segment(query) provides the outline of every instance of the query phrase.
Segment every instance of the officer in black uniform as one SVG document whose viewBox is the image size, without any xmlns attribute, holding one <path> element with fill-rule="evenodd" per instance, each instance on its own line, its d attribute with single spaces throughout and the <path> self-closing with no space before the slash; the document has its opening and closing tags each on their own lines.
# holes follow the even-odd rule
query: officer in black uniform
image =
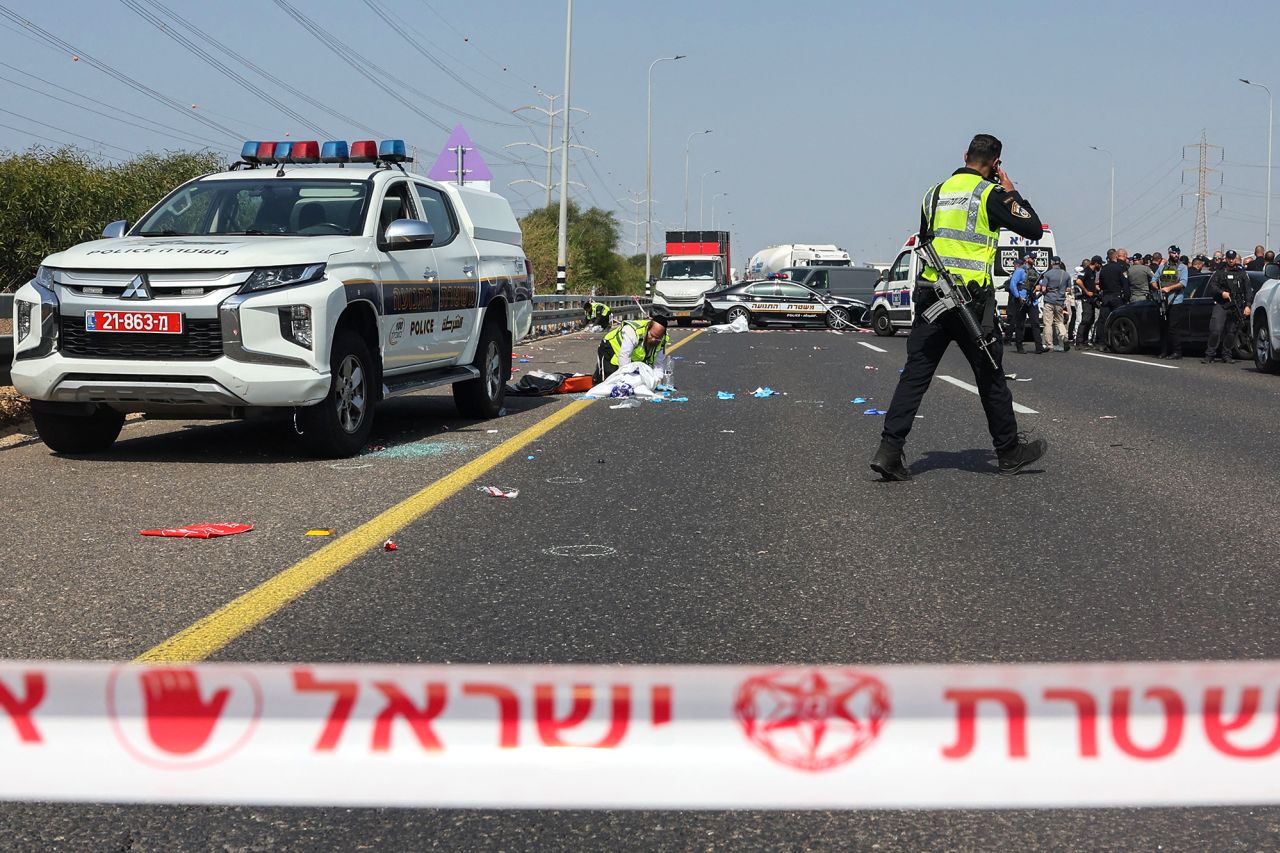
<svg viewBox="0 0 1280 853">
<path fill-rule="evenodd" d="M 997 335 L 991 344 L 995 367 L 968 334 L 956 311 L 972 310 L 989 339 L 995 327 L 995 296 L 990 274 L 995 256 L 996 233 L 992 233 L 986 264 L 986 285 L 967 288 L 973 298 L 971 306 L 945 311 L 931 323 L 924 318 L 924 311 L 938 299 L 930 281 L 918 279 L 912 297 L 915 315 L 907 342 L 907 360 L 887 414 L 879 447 L 869 466 L 886 481 L 907 481 L 912 477 L 903 460 L 903 448 L 923 397 L 950 343 L 955 342 L 969 361 L 988 422 L 1001 474 L 1015 474 L 1044 454 L 1048 446 L 1044 438 L 1029 442 L 1019 437 L 1012 397 L 1002 367 L 1003 344 Z M 974 191 L 979 198 L 991 182 L 995 184 L 982 203 L 991 232 L 1007 229 L 1026 239 L 1041 239 L 1044 230 L 1037 214 L 1016 189 L 1000 165 L 1002 142 L 990 134 L 977 134 L 964 154 L 965 165 L 950 177 L 977 176 L 981 179 Z M 921 205 L 920 234 L 934 234 L 928 205 Z M 936 197 L 946 185 L 947 181 L 932 190 L 928 197 Z"/>
<path fill-rule="evenodd" d="M 1241 264 L 1236 251 L 1230 249 L 1225 256 L 1226 266 L 1214 272 L 1207 285 L 1207 294 L 1215 300 L 1210 323 L 1208 344 L 1202 363 L 1210 364 L 1217 358 L 1220 350 L 1223 363 L 1234 364 L 1233 351 L 1236 345 L 1238 330 L 1238 317 L 1247 320 L 1251 313 L 1252 289 L 1248 272 Z"/>
</svg>

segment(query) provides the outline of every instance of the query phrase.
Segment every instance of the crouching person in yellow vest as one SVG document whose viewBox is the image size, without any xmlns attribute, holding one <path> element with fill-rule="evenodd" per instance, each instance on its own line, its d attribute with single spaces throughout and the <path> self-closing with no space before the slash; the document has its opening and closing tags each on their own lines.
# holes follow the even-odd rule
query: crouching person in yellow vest
<svg viewBox="0 0 1280 853">
<path fill-rule="evenodd" d="M 611 322 L 610 318 L 611 310 L 608 306 L 592 298 L 583 302 L 581 306 L 584 316 L 584 326 L 595 324 L 607 329 Z"/>
<path fill-rule="evenodd" d="M 627 320 L 606 333 L 598 349 L 597 365 L 593 378 L 596 385 L 613 372 L 634 362 L 641 362 L 662 372 L 666 364 L 666 349 L 670 341 L 666 332 L 669 320 L 661 315 L 647 319 Z"/>
</svg>

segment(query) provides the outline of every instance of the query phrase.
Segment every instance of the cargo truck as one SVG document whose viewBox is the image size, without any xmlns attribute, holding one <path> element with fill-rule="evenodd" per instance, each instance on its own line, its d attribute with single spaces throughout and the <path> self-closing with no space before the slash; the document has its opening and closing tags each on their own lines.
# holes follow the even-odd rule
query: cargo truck
<svg viewBox="0 0 1280 853">
<path fill-rule="evenodd" d="M 731 285 L 730 248 L 730 234 L 726 231 L 669 231 L 666 235 L 665 254 L 653 290 L 654 312 L 674 317 L 680 326 L 689 326 L 694 319 L 705 319 L 705 293 Z"/>
</svg>

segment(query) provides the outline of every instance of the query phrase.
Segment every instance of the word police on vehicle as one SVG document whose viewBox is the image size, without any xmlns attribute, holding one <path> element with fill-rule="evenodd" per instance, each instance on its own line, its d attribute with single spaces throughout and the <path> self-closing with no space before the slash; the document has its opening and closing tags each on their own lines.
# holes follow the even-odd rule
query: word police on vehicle
<svg viewBox="0 0 1280 853">
<path fill-rule="evenodd" d="M 529 333 L 532 317 L 532 273 L 513 212 L 503 197 L 474 187 L 439 183 L 409 172 L 403 140 L 246 143 L 231 169 L 194 179 L 175 189 L 132 226 L 122 221 L 107 225 L 102 238 L 46 257 L 36 276 L 16 293 L 14 385 L 33 401 L 33 418 L 41 438 L 58 453 L 97 452 L 112 446 L 129 411 L 221 419 L 271 411 L 290 414 L 306 448 L 317 456 L 352 456 L 366 444 L 378 400 L 423 388 L 451 383 L 458 409 L 465 417 L 495 418 L 502 406 L 513 344 Z"/>
</svg>

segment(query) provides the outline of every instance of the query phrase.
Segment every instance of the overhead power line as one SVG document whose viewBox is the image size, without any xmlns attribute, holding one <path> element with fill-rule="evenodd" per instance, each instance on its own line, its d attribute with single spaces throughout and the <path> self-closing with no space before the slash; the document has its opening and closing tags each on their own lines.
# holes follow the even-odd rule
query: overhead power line
<svg viewBox="0 0 1280 853">
<path fill-rule="evenodd" d="M 17 24 L 50 45 L 70 55 L 78 57 L 81 61 L 140 93 L 233 139 L 243 139 L 242 134 L 191 109 L 187 105 L 156 90 L 127 75 L 29 21 L 7 7 L 0 4 L 0 15 Z"/>
<path fill-rule="evenodd" d="M 171 26 L 137 0 L 119 0 L 122 4 L 149 23 L 156 27 L 162 33 L 248 92 L 295 121 L 299 126 L 326 136 L 330 135 L 324 128 L 312 122 L 306 117 L 255 84 Z"/>
</svg>

